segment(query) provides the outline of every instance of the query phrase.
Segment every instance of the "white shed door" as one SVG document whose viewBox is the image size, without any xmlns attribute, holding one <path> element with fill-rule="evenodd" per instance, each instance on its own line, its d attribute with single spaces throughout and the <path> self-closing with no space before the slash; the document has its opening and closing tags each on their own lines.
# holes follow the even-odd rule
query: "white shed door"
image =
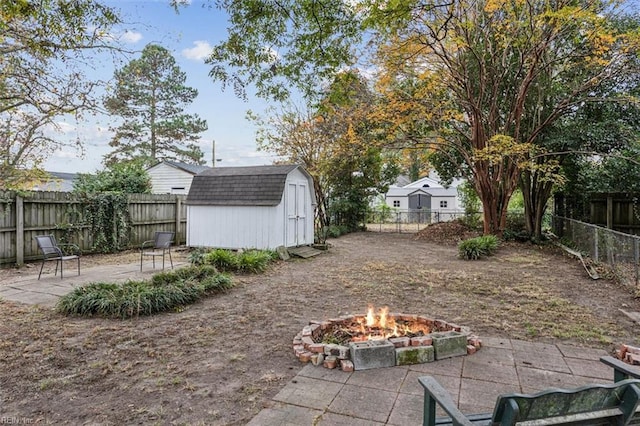
<svg viewBox="0 0 640 426">
<path fill-rule="evenodd" d="M 300 183 L 293 183 L 289 182 L 287 188 L 287 216 L 288 220 L 287 225 L 287 246 L 290 247 L 305 244 L 306 240 L 306 227 L 307 215 L 306 207 L 307 185 Z"/>
</svg>

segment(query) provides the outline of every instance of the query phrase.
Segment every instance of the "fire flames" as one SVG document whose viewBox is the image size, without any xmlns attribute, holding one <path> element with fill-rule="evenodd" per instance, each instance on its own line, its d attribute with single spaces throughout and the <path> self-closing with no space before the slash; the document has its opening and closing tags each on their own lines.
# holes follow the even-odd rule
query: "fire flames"
<svg viewBox="0 0 640 426">
<path fill-rule="evenodd" d="M 354 326 L 350 333 L 351 337 L 351 341 L 382 340 L 394 337 L 401 337 L 406 336 L 410 337 L 424 335 L 430 333 L 429 325 L 419 323 L 416 321 L 409 321 L 395 318 L 393 315 L 389 315 L 389 308 L 385 306 L 379 309 L 378 314 L 374 314 L 374 307 L 370 305 L 368 308 L 366 317 L 357 317 Z"/>
</svg>

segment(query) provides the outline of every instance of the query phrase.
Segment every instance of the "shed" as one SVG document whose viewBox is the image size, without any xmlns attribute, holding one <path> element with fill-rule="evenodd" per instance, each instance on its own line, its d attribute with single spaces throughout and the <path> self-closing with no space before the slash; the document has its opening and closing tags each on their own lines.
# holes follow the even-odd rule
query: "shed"
<svg viewBox="0 0 640 426">
<path fill-rule="evenodd" d="M 187 245 L 193 247 L 211 247 L 233 249 L 253 248 L 260 249 L 274 249 L 280 246 L 292 247 L 313 244 L 314 240 L 314 207 L 316 203 L 312 178 L 305 169 L 298 165 L 273 165 L 268 166 L 226 167 L 213 168 L 198 174 L 194 178 L 186 200 L 187 210 Z"/>
<path fill-rule="evenodd" d="M 150 176 L 152 187 L 152 193 L 157 194 L 187 194 L 194 176 L 206 170 L 211 169 L 211 167 L 174 161 L 164 160 L 147 169 L 147 172 Z"/>
</svg>

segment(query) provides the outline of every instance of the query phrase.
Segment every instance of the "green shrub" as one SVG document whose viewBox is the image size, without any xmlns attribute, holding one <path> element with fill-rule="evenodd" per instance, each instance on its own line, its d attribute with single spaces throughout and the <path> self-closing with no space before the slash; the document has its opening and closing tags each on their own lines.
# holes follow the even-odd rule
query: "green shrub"
<svg viewBox="0 0 640 426">
<path fill-rule="evenodd" d="M 215 249 L 205 254 L 205 261 L 206 263 L 215 267 L 219 270 L 224 271 L 236 271 L 238 268 L 238 254 L 230 250 L 222 249 Z"/>
<path fill-rule="evenodd" d="M 196 248 L 192 250 L 191 250 L 188 255 L 188 261 L 193 265 L 201 265 L 205 264 L 206 260 L 205 256 L 208 251 L 207 249 L 203 248 Z"/>
<path fill-rule="evenodd" d="M 264 250 L 250 249 L 239 252 L 223 249 L 214 249 L 203 255 L 207 265 L 221 271 L 232 272 L 255 273 L 264 272 L 271 263 L 279 259 L 278 253 L 274 250 Z"/>
<path fill-rule="evenodd" d="M 108 283 L 93 283 L 77 288 L 72 292 L 61 298 L 57 306 L 58 311 L 67 315 L 98 316 L 126 318 L 168 311 L 193 303 L 208 294 L 224 291 L 232 287 L 231 278 L 227 275 L 217 273 L 213 266 L 204 265 L 187 267 L 173 271 L 156 274 L 150 281 L 129 281 L 122 284 Z"/>
<path fill-rule="evenodd" d="M 497 237 L 493 235 L 486 235 L 465 240 L 459 243 L 458 250 L 459 257 L 470 260 L 475 260 L 485 256 L 489 256 L 493 254 L 497 248 L 499 243 Z"/>
<path fill-rule="evenodd" d="M 161 272 L 154 275 L 151 280 L 154 285 L 166 285 L 189 280 L 200 281 L 206 277 L 214 275 L 218 273 L 217 269 L 211 265 L 192 265 L 174 270 Z"/>
<path fill-rule="evenodd" d="M 201 283 L 201 284 L 206 292 L 217 292 L 226 290 L 232 288 L 233 284 L 231 277 L 227 274 L 218 274 L 205 278 Z"/>
<path fill-rule="evenodd" d="M 327 229 L 325 234 L 329 237 L 333 238 L 337 238 L 341 236 L 342 235 L 349 233 L 349 231 L 348 227 L 340 225 L 330 225 Z"/>
<path fill-rule="evenodd" d="M 254 273 L 260 273 L 265 271 L 269 265 L 274 259 L 271 252 L 258 250 L 248 250 L 239 254 L 237 260 L 237 270 L 241 272 Z"/>
</svg>

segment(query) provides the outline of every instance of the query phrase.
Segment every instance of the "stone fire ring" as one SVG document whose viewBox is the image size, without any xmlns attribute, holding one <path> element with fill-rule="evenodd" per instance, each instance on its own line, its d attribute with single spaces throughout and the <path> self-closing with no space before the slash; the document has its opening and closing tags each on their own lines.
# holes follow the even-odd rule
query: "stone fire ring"
<svg viewBox="0 0 640 426">
<path fill-rule="evenodd" d="M 467 328 L 437 319 L 432 319 L 422 316 L 389 313 L 389 318 L 427 325 L 432 332 L 418 337 L 395 337 L 383 340 L 373 340 L 350 342 L 347 346 L 329 343 L 322 343 L 325 332 L 336 326 L 347 326 L 355 321 L 364 321 L 365 315 L 351 315 L 324 321 L 311 321 L 293 340 L 293 348 L 295 356 L 303 363 L 309 363 L 331 369 L 338 368 L 345 372 L 395 366 L 425 363 L 458 356 L 471 355 L 481 348 L 482 341 Z"/>
</svg>

